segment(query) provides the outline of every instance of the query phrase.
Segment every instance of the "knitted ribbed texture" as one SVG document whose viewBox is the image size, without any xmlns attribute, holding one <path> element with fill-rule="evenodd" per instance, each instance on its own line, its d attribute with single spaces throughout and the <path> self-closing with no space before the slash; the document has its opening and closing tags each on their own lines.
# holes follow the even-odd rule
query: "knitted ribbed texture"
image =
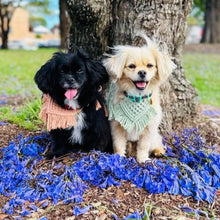
<svg viewBox="0 0 220 220">
<path fill-rule="evenodd" d="M 135 127 L 140 134 L 149 123 L 156 115 L 157 114 L 155 110 L 150 103 L 148 99 L 143 99 L 140 103 L 138 102 L 134 102 L 126 97 L 119 102 L 118 104 L 114 105 L 113 104 L 113 99 L 116 88 L 113 84 L 112 86 L 111 84 L 109 94 L 107 101 L 107 103 L 109 111 L 109 120 L 113 119 L 119 122 L 124 129 L 129 133 L 130 132 L 131 132 Z"/>
</svg>

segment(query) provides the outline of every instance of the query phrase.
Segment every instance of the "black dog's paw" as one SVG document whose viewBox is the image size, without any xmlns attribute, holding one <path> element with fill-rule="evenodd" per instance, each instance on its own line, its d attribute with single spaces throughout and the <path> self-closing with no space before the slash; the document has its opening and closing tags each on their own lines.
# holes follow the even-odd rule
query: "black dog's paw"
<svg viewBox="0 0 220 220">
<path fill-rule="evenodd" d="M 48 153 L 45 156 L 47 160 L 51 160 L 51 159 L 54 159 L 56 157 L 56 158 L 59 157 L 58 155 L 55 154 L 54 152 L 50 152 Z M 60 155 L 60 156 L 62 156 Z"/>
<path fill-rule="evenodd" d="M 46 153 L 45 155 L 46 159 L 50 160 L 54 158 L 57 158 L 64 157 L 71 153 L 70 151 L 58 150 L 60 149 L 56 150 L 52 150 Z"/>
</svg>

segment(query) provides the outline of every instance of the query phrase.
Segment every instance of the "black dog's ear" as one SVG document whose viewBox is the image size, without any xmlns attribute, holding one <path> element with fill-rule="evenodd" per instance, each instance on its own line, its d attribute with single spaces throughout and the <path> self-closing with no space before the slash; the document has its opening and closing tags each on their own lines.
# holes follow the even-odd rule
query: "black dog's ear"
<svg viewBox="0 0 220 220">
<path fill-rule="evenodd" d="M 101 86 L 105 84 L 109 81 L 109 76 L 105 68 L 100 61 L 90 60 L 90 59 L 86 61 L 86 65 L 87 71 L 89 74 L 89 79 L 91 83 L 92 84 L 98 88 L 99 88 L 100 84 Z"/>
<path fill-rule="evenodd" d="M 105 68 L 100 61 L 93 60 L 90 56 L 81 49 L 77 47 L 75 47 L 75 54 L 76 52 L 78 56 L 85 61 L 87 72 L 89 73 L 90 83 L 98 87 L 101 85 L 103 85 L 109 81 L 109 76 Z"/>
<path fill-rule="evenodd" d="M 109 76 L 105 68 L 100 61 L 93 60 L 89 55 L 80 48 L 75 45 L 71 48 L 71 49 L 70 53 L 74 53 L 83 60 L 86 66 L 86 69 L 89 76 L 89 83 L 99 88 L 100 84 L 101 86 L 103 85 L 109 81 Z"/>
<path fill-rule="evenodd" d="M 55 56 L 54 54 L 53 58 L 46 62 L 37 72 L 34 78 L 34 80 L 40 90 L 44 93 L 48 93 L 50 90 L 50 89 L 52 82 L 53 78 L 52 77 L 54 70 L 55 72 L 56 66 L 56 61 Z"/>
<path fill-rule="evenodd" d="M 91 59 L 89 55 L 82 49 L 76 46 L 75 46 L 70 49 L 72 50 L 68 52 L 77 54 L 77 57 L 78 55 L 81 59 L 86 60 Z"/>
</svg>

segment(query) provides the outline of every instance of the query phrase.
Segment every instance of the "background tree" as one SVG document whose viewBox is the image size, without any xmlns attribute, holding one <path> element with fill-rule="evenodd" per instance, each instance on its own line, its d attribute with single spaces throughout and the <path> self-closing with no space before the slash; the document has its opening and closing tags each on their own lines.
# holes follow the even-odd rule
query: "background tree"
<svg viewBox="0 0 220 220">
<path fill-rule="evenodd" d="M 34 27 L 40 25 L 46 26 L 47 24 L 46 20 L 44 19 L 42 15 L 49 15 L 53 13 L 51 12 L 53 11 L 49 10 L 49 6 L 50 0 L 27 0 L 25 3 L 24 8 L 28 11 L 29 11 L 30 16 L 29 20 L 31 27 Z"/>
<path fill-rule="evenodd" d="M 50 0 L 20 0 L 22 1 L 26 2 L 25 3 L 24 7 L 29 11 L 32 13 L 39 14 L 45 14 L 47 15 L 52 13 L 50 9 L 49 11 L 49 6 Z"/>
<path fill-rule="evenodd" d="M 8 36 L 10 28 L 10 22 L 14 12 L 17 7 L 19 7 L 22 2 L 25 3 L 25 8 L 33 12 L 31 13 L 34 14 L 34 12 L 40 13 L 49 14 L 50 12 L 48 8 L 49 4 L 49 0 L 26 0 L 28 1 L 22 0 L 0 0 L 0 36 L 2 40 L 2 44 L 1 48 L 3 49 L 7 49 L 8 47 Z"/>
<path fill-rule="evenodd" d="M 218 0 L 206 0 L 205 5 L 205 14 L 204 19 L 205 23 L 202 36 L 201 43 L 220 43 L 220 1 Z"/>
<path fill-rule="evenodd" d="M 74 44 L 82 47 L 94 57 L 98 58 L 102 57 L 103 52 L 107 50 L 107 46 L 122 44 L 134 44 L 133 37 L 138 30 L 144 31 L 147 35 L 167 44 L 169 52 L 173 57 L 178 68 L 173 73 L 168 82 L 161 88 L 162 94 L 161 100 L 164 111 L 163 123 L 161 126 L 162 132 L 172 130 L 174 122 L 181 122 L 190 116 L 194 115 L 196 112 L 197 99 L 196 98 L 197 94 L 189 81 L 185 77 L 181 61 L 181 53 L 185 38 L 187 23 L 187 17 L 191 11 L 192 5 L 192 0 L 168 0 L 164 1 L 146 0 L 131 0 L 127 1 L 115 0 L 108 0 L 104 1 L 96 0 L 67 0 L 67 7 L 70 17 L 72 25 L 69 34 L 69 42 L 68 47 L 70 51 Z"/>
<path fill-rule="evenodd" d="M 70 23 L 66 7 L 66 3 L 65 0 L 59 0 L 59 8 L 60 12 L 59 16 L 60 20 L 60 31 L 61 43 L 60 47 L 63 49 L 67 48 L 66 47 L 66 43 L 68 32 L 69 26 L 70 26 L 69 22 Z"/>
<path fill-rule="evenodd" d="M 42 17 L 38 16 L 32 16 L 29 18 L 30 26 L 33 27 L 40 25 L 45 26 L 47 25 L 47 24 L 46 20 Z"/>
<path fill-rule="evenodd" d="M 20 0 L 0 0 L 0 36 L 2 40 L 2 44 L 1 48 L 3 49 L 7 49 L 8 47 L 8 35 L 10 27 L 10 22 L 15 9 L 15 8 L 19 6 Z"/>
<path fill-rule="evenodd" d="M 193 3 L 193 10 L 195 10 L 195 11 L 194 15 L 197 16 L 203 15 L 204 17 L 205 8 L 206 0 L 194 0 Z"/>
<path fill-rule="evenodd" d="M 194 0 L 193 3 L 193 7 L 189 18 L 188 19 L 188 25 L 197 25 L 204 26 L 204 20 L 205 8 L 205 4 L 206 0 Z"/>
</svg>

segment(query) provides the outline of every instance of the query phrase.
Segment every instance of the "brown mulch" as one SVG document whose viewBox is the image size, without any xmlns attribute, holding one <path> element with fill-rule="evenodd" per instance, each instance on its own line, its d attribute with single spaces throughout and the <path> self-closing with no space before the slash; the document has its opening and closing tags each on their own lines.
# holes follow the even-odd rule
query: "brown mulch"
<svg viewBox="0 0 220 220">
<path fill-rule="evenodd" d="M 112 214 L 117 216 L 120 220 L 138 210 L 142 214 L 145 210 L 150 209 L 150 219 L 156 219 L 160 220 L 165 219 L 181 219 L 181 217 L 184 219 L 194 219 L 181 210 L 181 206 L 188 205 L 194 209 L 205 210 L 205 209 L 209 210 L 209 214 L 212 213 L 216 213 L 217 216 L 220 215 L 220 212 L 215 205 L 210 205 L 205 202 L 198 203 L 191 198 L 185 198 L 181 196 L 175 196 L 167 194 L 153 194 L 149 195 L 144 189 L 138 188 L 134 185 L 127 182 L 123 182 L 120 186 L 116 187 L 112 186 L 106 189 L 102 189 L 93 186 L 85 192 L 84 196 L 84 200 L 81 204 L 69 204 L 65 205 L 61 204 L 56 207 L 50 207 L 40 213 L 35 213 L 32 217 L 36 219 L 45 216 L 52 220 L 69 219 L 96 220 L 113 219 Z M 75 206 L 75 205 L 79 205 L 81 207 L 92 205 L 90 211 L 80 216 L 73 216 L 72 212 Z M 205 216 L 201 215 L 199 219 L 205 219 Z"/>
<path fill-rule="evenodd" d="M 215 115 L 213 116 L 207 115 L 202 112 L 205 111 L 218 111 L 220 114 L 220 109 L 218 109 L 212 106 L 204 105 L 200 105 L 198 108 L 198 113 L 195 117 L 189 118 L 187 118 L 183 121 L 176 122 L 173 127 L 173 131 L 177 132 L 175 133 L 179 133 L 185 128 L 197 128 L 204 141 L 205 141 L 208 146 L 213 146 L 217 149 L 215 150 L 220 153 L 220 116 Z"/>
<path fill-rule="evenodd" d="M 184 45 L 183 50 L 183 52 L 190 53 L 198 53 L 215 54 L 219 54 L 220 52 L 220 44 L 186 44 L 188 45 Z"/>
<path fill-rule="evenodd" d="M 92 205 L 90 211 L 77 217 L 73 215 L 73 210 L 76 204 L 71 203 L 69 204 L 59 204 L 55 206 L 49 206 L 44 210 L 41 209 L 31 215 L 26 219 L 37 219 L 44 216 L 48 217 L 48 220 L 73 219 L 82 219 L 89 220 L 96 219 L 98 220 L 113 219 L 110 215 L 115 214 L 120 219 L 138 210 L 142 214 L 145 209 L 149 209 L 151 214 L 150 213 L 151 219 L 196 219 L 185 212 L 182 211 L 180 207 L 184 205 L 189 205 L 191 208 L 201 210 L 207 210 L 209 217 L 220 216 L 220 192 L 218 192 L 218 197 L 212 205 L 205 202 L 198 202 L 190 197 L 175 196 L 166 194 L 149 195 L 144 189 L 135 187 L 134 185 L 128 182 L 123 182 L 121 186 L 117 187 L 111 186 L 106 189 L 102 189 L 92 186 L 85 193 L 83 202 L 78 206 L 80 207 Z M 197 127 L 201 133 L 206 142 L 217 147 L 219 151 L 220 141 L 220 117 L 205 116 L 201 112 L 204 110 L 213 110 L 213 107 L 207 106 L 202 106 L 200 109 L 200 113 L 195 118 L 186 120 L 180 123 L 176 123 L 175 131 L 180 131 L 184 128 L 189 127 Z M 23 137 L 34 136 L 41 133 L 41 131 L 30 131 L 13 124 L 0 125 L 0 139 L 1 147 L 8 146 L 9 143 L 21 133 Z M 0 196 L 0 207 L 1 209 L 8 199 L 4 196 Z M 13 219 L 12 216 L 8 216 L 0 212 L 0 219 Z M 206 219 L 206 217 L 201 215 L 199 219 Z M 62 160 L 68 161 L 68 156 Z M 49 160 L 48 163 L 52 163 Z"/>
<path fill-rule="evenodd" d="M 23 104 L 26 98 L 20 95 L 9 95 L 11 96 L 5 95 L 0 95 L 0 99 L 1 107 L 9 105 L 12 106 L 19 106 Z"/>
<path fill-rule="evenodd" d="M 23 137 L 36 136 L 36 135 L 41 133 L 41 131 L 33 131 L 27 130 L 14 124 L 10 124 L 9 122 L 9 124 L 1 126 L 0 127 L 0 138 L 1 148 L 9 145 L 10 141 L 12 141 L 21 134 L 22 134 Z"/>
</svg>

